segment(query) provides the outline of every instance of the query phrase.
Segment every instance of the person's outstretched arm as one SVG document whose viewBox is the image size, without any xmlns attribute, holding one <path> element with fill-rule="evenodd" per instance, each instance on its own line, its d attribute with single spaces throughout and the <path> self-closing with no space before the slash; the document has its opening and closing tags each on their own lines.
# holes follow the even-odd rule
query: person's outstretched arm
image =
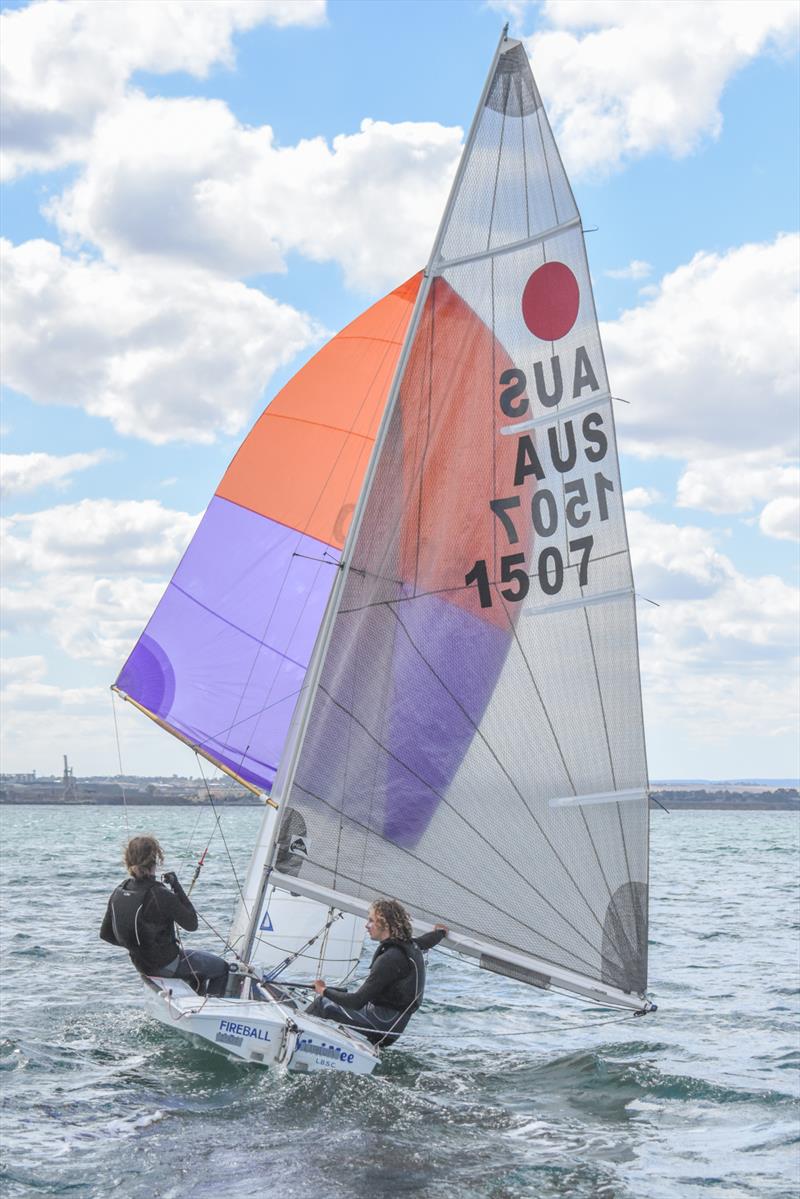
<svg viewBox="0 0 800 1199">
<path fill-rule="evenodd" d="M 153 889 L 153 901 L 164 918 L 175 921 L 179 926 L 187 931 L 192 932 L 198 928 L 198 917 L 194 907 L 174 873 L 170 872 L 164 876 L 165 886 Z"/>
<path fill-rule="evenodd" d="M 442 925 L 436 925 L 432 931 L 415 938 L 413 940 L 417 947 L 424 951 L 435 947 L 447 934 L 448 930 L 446 926 Z"/>
</svg>

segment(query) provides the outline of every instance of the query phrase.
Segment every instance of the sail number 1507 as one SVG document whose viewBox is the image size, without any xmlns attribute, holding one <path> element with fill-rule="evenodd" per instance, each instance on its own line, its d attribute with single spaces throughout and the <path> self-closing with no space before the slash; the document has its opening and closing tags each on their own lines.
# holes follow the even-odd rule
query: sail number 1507
<svg viewBox="0 0 800 1199">
<path fill-rule="evenodd" d="M 565 566 L 561 550 L 551 544 L 539 552 L 529 574 L 525 567 L 526 554 L 522 552 L 511 553 L 499 558 L 500 578 L 496 582 L 508 585 L 500 588 L 500 595 L 509 602 L 520 602 L 528 596 L 532 576 L 536 576 L 542 592 L 549 596 L 557 595 L 563 585 Z M 541 537 L 550 537 L 557 533 L 559 510 L 553 491 L 540 487 L 531 498 L 531 515 L 535 533 Z M 564 492 L 568 497 L 564 511 L 567 524 L 576 530 L 587 524 L 592 517 L 586 486 L 582 479 L 565 483 Z M 502 526 L 510 545 L 519 544 L 520 536 L 517 527 L 516 510 L 521 508 L 520 496 L 491 500 L 490 508 Z M 481 608 L 492 607 L 492 589 L 486 559 L 478 559 L 465 577 L 465 585 L 477 585 Z M 569 553 L 579 555 L 577 562 L 579 586 L 587 585 L 589 561 L 595 540 L 590 534 L 568 541 Z M 594 476 L 598 513 L 601 522 L 609 519 L 607 493 L 614 491 L 613 483 L 600 472 Z"/>
<path fill-rule="evenodd" d="M 500 595 L 512 603 L 524 600 L 529 593 L 531 579 L 525 568 L 525 553 L 517 553 L 500 557 L 500 582 L 512 585 L 500 589 Z M 561 552 L 556 546 L 548 546 L 539 553 L 536 565 L 536 572 L 541 590 L 548 595 L 555 595 L 562 589 L 564 574 L 564 564 Z M 492 607 L 492 595 L 486 559 L 476 560 L 472 569 L 465 577 L 466 585 L 477 584 L 481 608 Z M 588 580 L 588 564 L 594 541 L 592 535 L 572 540 L 568 543 L 570 551 L 581 555 L 578 565 L 578 578 L 580 586 L 585 586 Z"/>
</svg>

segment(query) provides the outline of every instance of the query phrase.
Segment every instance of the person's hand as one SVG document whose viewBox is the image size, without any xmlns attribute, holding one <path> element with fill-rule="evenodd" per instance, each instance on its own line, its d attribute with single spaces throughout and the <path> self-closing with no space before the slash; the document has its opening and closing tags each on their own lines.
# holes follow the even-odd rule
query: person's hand
<svg viewBox="0 0 800 1199">
<path fill-rule="evenodd" d="M 162 881 L 174 890 L 178 882 L 177 875 L 173 872 L 167 872 L 162 875 Z"/>
<path fill-rule="evenodd" d="M 434 930 L 441 930 L 447 935 L 449 931 L 448 927 L 446 925 L 441 923 L 434 924 Z"/>
<path fill-rule="evenodd" d="M 316 979 L 313 984 L 313 987 L 317 995 L 323 995 L 326 985 L 324 981 L 320 979 Z"/>
</svg>

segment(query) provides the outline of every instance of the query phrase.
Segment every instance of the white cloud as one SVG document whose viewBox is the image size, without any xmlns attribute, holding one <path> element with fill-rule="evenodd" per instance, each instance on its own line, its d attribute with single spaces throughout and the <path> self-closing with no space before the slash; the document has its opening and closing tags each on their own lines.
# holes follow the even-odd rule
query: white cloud
<svg viewBox="0 0 800 1199">
<path fill-rule="evenodd" d="M 169 576 L 197 524 L 198 517 L 151 502 L 88 500 L 6 520 L 5 524 L 4 578 L 7 583 L 0 600 L 9 632 L 33 635 L 38 646 L 53 647 L 77 664 L 83 686 L 63 686 L 63 666 L 49 676 L 45 657 L 39 654 L 10 657 L 4 665 L 3 719 L 4 757 L 8 769 L 56 769 L 59 754 L 68 748 L 70 756 L 93 765 L 86 768 L 117 772 L 114 731 L 108 688 L 160 599 Z M 162 736 L 150 742 L 138 718 L 127 727 L 124 713 L 118 717 L 129 759 L 161 763 L 168 772 L 189 768 L 192 760 L 173 751 L 172 739 Z"/>
<path fill-rule="evenodd" d="M 626 161 L 661 149 L 680 157 L 693 151 L 704 138 L 717 136 L 723 126 L 718 100 L 732 75 L 757 56 L 771 50 L 793 49 L 800 11 L 795 4 L 777 0 L 745 3 L 740 0 L 695 0 L 691 3 L 632 3 L 628 0 L 550 0 L 541 7 L 502 0 L 492 6 L 508 11 L 519 23 L 525 12 L 541 14 L 549 26 L 526 40 L 534 71 L 570 173 L 604 173 L 620 167 Z"/>
<path fill-rule="evenodd" d="M 39 683 L 44 677 L 47 669 L 44 657 L 40 655 L 29 655 L 0 659 L 0 674 L 3 686 L 21 683 Z"/>
<path fill-rule="evenodd" d="M 110 456 L 105 450 L 59 456 L 41 452 L 22 454 L 12 454 L 0 453 L 0 495 L 9 495 L 32 492 L 41 487 L 52 485 L 63 488 L 70 483 L 72 475 L 107 460 Z"/>
<path fill-rule="evenodd" d="M 85 170 L 71 188 L 51 203 L 48 213 L 71 244 L 91 243 L 101 248 L 107 259 L 118 262 L 133 255 L 166 257 L 235 276 L 283 270 L 286 252 L 294 250 L 316 261 L 339 261 L 350 284 L 367 289 L 397 285 L 427 260 L 436 226 L 461 150 L 461 130 L 432 123 L 362 121 L 359 132 L 334 138 L 330 146 L 321 136 L 286 147 L 277 146 L 270 126 L 255 128 L 240 125 L 223 101 L 199 99 L 151 99 L 134 92 L 98 122 Z"/>
<path fill-rule="evenodd" d="M 4 620 L 10 632 L 34 632 L 40 639 L 51 638 L 61 651 L 74 659 L 101 664 L 110 671 L 120 666 L 159 600 L 168 579 L 198 523 L 199 517 L 161 506 L 157 501 L 84 500 L 31 514 L 8 517 L 3 523 L 3 557 L 6 588 L 2 597 Z"/>
<path fill-rule="evenodd" d="M 2 724 L 2 757 L 5 770 L 61 774 L 61 754 L 67 752 L 80 773 L 104 772 L 115 773 L 119 770 L 114 723 L 106 679 L 81 686 L 66 686 L 53 680 L 43 656 L 8 658 L 0 664 L 5 679 L 0 699 L 4 716 Z M 121 712 L 118 720 L 128 748 L 133 748 L 129 731 Z M 94 672 L 83 662 L 80 671 L 85 676 Z M 162 735 L 162 740 L 169 743 L 173 739 Z M 135 738 L 136 727 L 131 730 Z"/>
<path fill-rule="evenodd" d="M 157 73 L 181 71 L 203 78 L 215 64 L 233 65 L 232 35 L 266 22 L 279 26 L 321 24 L 325 19 L 325 0 L 137 0 L 46 0 L 0 15 L 0 45 L 2 49 L 2 82 L 3 142 L 2 175 L 7 178 L 28 170 L 48 170 L 83 157 L 97 115 L 122 97 L 128 79 L 137 69 Z"/>
<path fill-rule="evenodd" d="M 624 501 L 626 510 L 641 509 L 656 503 L 663 501 L 663 495 L 655 489 L 642 487 L 635 487 L 624 492 Z"/>
<path fill-rule="evenodd" d="M 759 523 L 761 530 L 765 535 L 782 540 L 800 541 L 800 500 L 796 494 L 771 500 L 764 508 L 761 514 Z"/>
<path fill-rule="evenodd" d="M 677 506 L 701 508 L 719 514 L 748 512 L 755 502 L 778 497 L 796 495 L 800 489 L 800 469 L 794 464 L 780 464 L 773 452 L 751 453 L 743 452 L 736 455 L 694 460 L 684 472 L 678 483 Z"/>
<path fill-rule="evenodd" d="M 624 268 L 607 270 L 603 273 L 608 277 L 616 279 L 621 279 L 640 280 L 649 276 L 652 271 L 652 267 L 650 263 L 642 260 L 634 259 Z"/>
<path fill-rule="evenodd" d="M 240 283 L 222 280 L 204 271 L 139 265 L 127 271 L 87 258 L 71 259 L 50 242 L 36 239 L 16 247 L 3 240 L 5 297 L 2 309 L 5 381 L 37 402 L 80 406 L 92 415 L 107 418 L 118 432 L 160 444 L 176 439 L 210 443 L 218 432 L 235 433 L 241 431 L 272 372 L 322 336 L 322 330 L 308 317 Z"/>
<path fill-rule="evenodd" d="M 83 687 L 66 687 L 47 682 L 16 682 L 3 691 L 2 756 L 4 768 L 10 772 L 36 769 L 39 774 L 62 774 L 62 752 L 66 751 L 77 774 L 117 774 L 120 768 L 116 739 L 117 728 L 120 736 L 123 770 L 145 774 L 154 773 L 195 775 L 199 773 L 195 757 L 189 749 L 137 713 L 131 705 L 119 702 L 116 707 L 116 723 L 113 715 L 107 679 L 114 676 L 107 673 L 97 684 Z M 203 766 L 207 773 L 213 773 L 213 767 Z"/>
<path fill-rule="evenodd" d="M 719 552 L 707 530 L 696 527 L 662 523 L 641 510 L 630 509 L 627 521 L 637 590 L 656 602 L 680 599 L 697 599 L 712 594 L 735 575 L 735 570 L 728 558 Z"/>
<path fill-rule="evenodd" d="M 672 739 L 685 736 L 688 744 L 728 743 L 732 750 L 738 738 L 772 738 L 789 734 L 796 728 L 797 616 L 800 609 L 800 592 L 775 576 L 747 577 L 716 547 L 708 531 L 659 522 L 643 512 L 629 513 L 629 528 L 637 590 L 661 606 L 639 605 L 639 618 L 643 686 L 649 722 L 654 729 L 668 728 Z"/>
<path fill-rule="evenodd" d="M 744 660 L 761 659 L 764 665 L 783 659 L 797 646 L 800 591 L 774 576 L 745 577 L 715 545 L 713 535 L 704 529 L 661 522 L 642 512 L 629 513 L 629 534 L 637 590 L 663 605 L 660 612 L 650 614 L 651 631 L 667 639 L 672 649 L 679 649 L 685 662 L 725 664 L 729 668 L 739 667 Z"/>
<path fill-rule="evenodd" d="M 39 586 L 25 584 L 18 587 L 3 586 L 0 590 L 0 609 L 3 619 L 3 637 L 19 632 L 41 631 L 56 608 L 56 598 L 45 594 Z M 3 553 L 4 572 L 7 564 Z"/>
<path fill-rule="evenodd" d="M 601 326 L 614 392 L 631 402 L 618 408 L 621 439 L 627 451 L 646 456 L 665 455 L 708 462 L 733 454 L 766 454 L 778 460 L 797 455 L 796 399 L 798 388 L 797 336 L 800 236 L 780 234 L 773 243 L 741 246 L 721 255 L 700 251 L 690 262 L 664 277 L 652 299 Z M 690 488 L 696 495 L 699 484 L 696 471 Z"/>
<path fill-rule="evenodd" d="M 74 504 L 62 505 L 32 514 L 16 515 L 4 519 L 6 578 L 17 572 L 88 574 L 93 578 L 99 574 L 141 572 L 160 574 L 177 562 L 200 518 L 165 508 L 157 500 L 121 501 L 84 499 Z"/>
<path fill-rule="evenodd" d="M 21 713 L 31 711 L 40 716 L 46 710 L 74 709 L 78 707 L 89 707 L 96 710 L 104 698 L 102 689 L 97 687 L 79 688 L 65 688 L 36 680 L 17 679 L 10 682 L 2 691 L 2 702 L 11 714 L 11 718 L 14 724 Z M 53 731 L 48 726 L 48 735 Z"/>
</svg>

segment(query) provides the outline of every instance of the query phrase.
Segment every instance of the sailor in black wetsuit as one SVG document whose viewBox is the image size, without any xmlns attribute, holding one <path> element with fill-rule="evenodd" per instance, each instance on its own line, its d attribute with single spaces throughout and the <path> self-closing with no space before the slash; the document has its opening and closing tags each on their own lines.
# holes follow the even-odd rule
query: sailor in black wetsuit
<svg viewBox="0 0 800 1199">
<path fill-rule="evenodd" d="M 379 941 L 368 976 L 356 991 L 350 992 L 326 986 L 323 980 L 316 980 L 314 984 L 317 997 L 307 1009 L 308 1014 L 314 1015 L 359 1029 L 373 1044 L 388 1045 L 395 1041 L 421 1004 L 425 982 L 425 963 L 422 951 L 431 948 L 440 942 L 447 933 L 446 925 L 436 925 L 432 932 L 413 939 L 410 918 L 404 908 L 396 900 L 378 899 L 371 905 L 367 922 L 367 931 L 372 939 Z"/>
<path fill-rule="evenodd" d="M 161 883 L 155 876 L 156 865 L 163 863 L 164 853 L 153 836 L 139 836 L 131 839 L 126 847 L 124 861 L 131 876 L 111 894 L 99 936 L 108 943 L 126 948 L 136 969 L 143 975 L 184 979 L 200 993 L 215 997 L 224 995 L 228 977 L 228 963 L 218 955 L 198 950 L 184 950 L 177 941 L 175 924 L 188 931 L 197 930 L 198 922 L 196 911 L 174 873 L 165 874 Z"/>
</svg>

